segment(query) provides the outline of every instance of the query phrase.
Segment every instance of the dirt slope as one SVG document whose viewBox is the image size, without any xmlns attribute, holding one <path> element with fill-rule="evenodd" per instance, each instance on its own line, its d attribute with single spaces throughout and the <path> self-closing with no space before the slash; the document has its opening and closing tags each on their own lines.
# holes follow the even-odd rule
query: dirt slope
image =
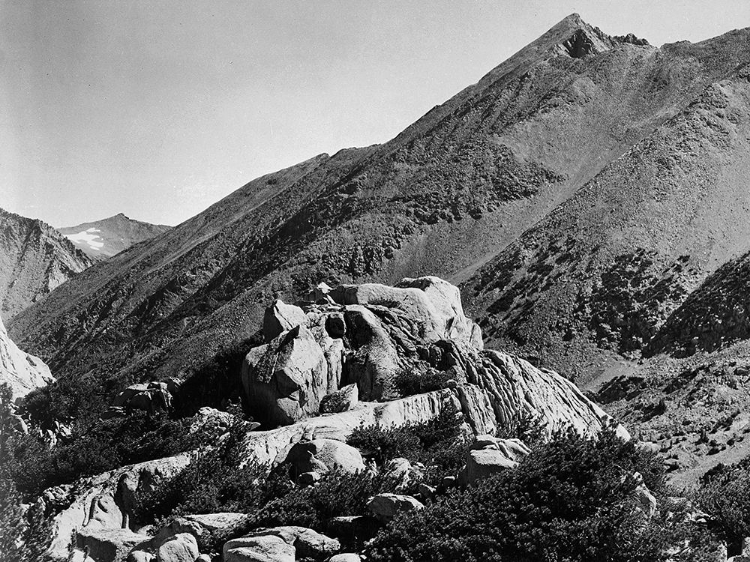
<svg viewBox="0 0 750 562">
<path fill-rule="evenodd" d="M 319 282 L 371 281 L 390 283 L 402 277 L 428 273 L 467 282 L 465 293 L 497 342 L 519 345 L 506 322 L 531 318 L 519 296 L 530 290 L 547 292 L 554 284 L 546 273 L 548 256 L 560 261 L 569 283 L 580 284 L 581 264 L 569 264 L 593 252 L 595 239 L 609 240 L 597 227 L 615 206 L 618 228 L 651 199 L 653 191 L 644 183 L 651 174 L 662 173 L 667 201 L 683 184 L 672 176 L 670 139 L 658 137 L 665 127 L 699 127 L 685 152 L 686 164 L 709 183 L 723 168 L 723 159 L 744 141 L 744 90 L 740 77 L 706 91 L 710 84 L 737 76 L 736 67 L 750 59 L 746 30 L 701 45 L 678 44 L 657 49 L 634 37 L 612 38 L 573 15 L 460 93 L 384 145 L 342 151 L 331 157 L 324 155 L 254 181 L 192 219 L 93 268 L 11 323 L 11 334 L 30 351 L 40 354 L 61 377 L 92 373 L 109 380 L 112 388 L 134 379 L 188 375 L 220 348 L 246 340 L 257 330 L 263 308 L 274 295 L 293 302 Z M 634 227 L 625 244 L 613 244 L 597 263 L 602 271 L 611 258 L 662 237 Z M 556 306 L 539 307 L 538 320 L 512 329 L 521 334 L 543 328 L 556 336 L 538 341 L 562 341 L 568 327 L 548 327 Z M 711 255 L 685 267 L 687 288 L 699 281 L 701 270 L 736 249 L 730 244 L 718 244 Z M 631 186 L 635 198 L 628 205 L 618 199 L 620 180 Z M 688 219 L 691 206 L 674 206 L 675 222 Z M 606 297 L 582 305 L 609 311 Z M 510 288 L 504 290 L 510 267 L 521 267 Z M 711 123 L 691 122 L 699 108 Z M 711 106 L 712 91 L 729 110 Z M 537 276 L 525 286 L 517 284 L 528 272 Z M 576 292 L 565 311 L 578 309 Z M 513 297 L 509 311 L 495 304 Z M 667 159 L 655 160 L 649 142 Z M 583 235 L 567 240 L 580 224 Z M 694 197 L 711 199 L 707 188 Z M 609 186 L 598 200 L 598 184 Z M 663 261 L 671 266 L 673 249 Z M 657 204 L 649 220 L 662 212 Z M 538 222 L 539 228 L 518 236 Z M 714 159 L 703 165 L 703 153 Z M 591 286 L 600 270 L 592 270 Z"/>
<path fill-rule="evenodd" d="M 727 260 L 750 248 L 750 198 L 745 179 L 750 171 L 750 88 L 748 67 L 733 69 L 726 78 L 708 85 L 686 108 L 601 171 L 570 199 L 510 246 L 463 287 L 471 301 L 470 312 L 483 318 L 481 324 L 494 344 L 532 355 L 567 374 L 588 377 L 601 349 L 637 357 L 669 316 L 708 275 Z"/>
</svg>

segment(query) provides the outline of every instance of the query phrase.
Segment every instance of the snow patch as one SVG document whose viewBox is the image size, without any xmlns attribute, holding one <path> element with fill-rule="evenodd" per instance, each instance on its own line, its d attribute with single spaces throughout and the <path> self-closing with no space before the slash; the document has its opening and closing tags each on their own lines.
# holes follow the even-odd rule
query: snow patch
<svg viewBox="0 0 750 562">
<path fill-rule="evenodd" d="M 101 232 L 101 230 L 93 227 L 76 234 L 67 234 L 65 235 L 72 243 L 87 244 L 92 250 L 99 251 L 104 247 L 104 242 L 102 238 L 95 233 Z"/>
</svg>

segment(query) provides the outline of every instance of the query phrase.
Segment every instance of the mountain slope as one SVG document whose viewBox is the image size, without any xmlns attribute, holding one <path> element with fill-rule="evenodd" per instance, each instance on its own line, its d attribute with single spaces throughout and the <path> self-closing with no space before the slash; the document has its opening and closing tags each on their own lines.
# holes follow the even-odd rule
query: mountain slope
<svg viewBox="0 0 750 562">
<path fill-rule="evenodd" d="M 121 213 L 111 217 L 97 221 L 85 223 L 76 226 L 60 228 L 57 230 L 64 235 L 78 248 L 95 260 L 106 259 L 140 242 L 147 240 L 165 232 L 172 227 L 164 225 L 156 225 L 131 219 Z"/>
<path fill-rule="evenodd" d="M 0 209 L 0 304 L 0 316 L 7 321 L 26 307 L 42 298 L 57 287 L 92 264 L 92 260 L 78 250 L 56 230 L 42 221 L 26 218 Z"/>
<path fill-rule="evenodd" d="M 484 317 L 481 324 L 493 343 L 539 357 L 556 367 L 567 363 L 566 373 L 580 373 L 579 357 L 595 354 L 592 345 L 622 353 L 640 352 L 671 313 L 704 278 L 724 262 L 748 248 L 750 201 L 744 179 L 750 170 L 750 69 L 743 66 L 725 79 L 709 85 L 688 107 L 607 167 L 578 192 L 484 268 L 464 289 L 473 296 L 469 310 Z"/>
<path fill-rule="evenodd" d="M 628 151 L 647 142 L 714 83 L 732 76 L 737 66 L 750 60 L 746 30 L 698 45 L 680 43 L 658 49 L 632 37 L 611 38 L 573 14 L 481 79 L 383 145 L 342 151 L 332 157 L 324 155 L 254 181 L 182 225 L 94 267 L 12 322 L 11 331 L 23 344 L 38 352 L 63 376 L 91 373 L 127 381 L 146 377 L 187 376 L 221 349 L 237 345 L 257 332 L 265 304 L 275 296 L 293 302 L 322 280 L 332 284 L 375 280 L 386 283 L 428 273 L 466 282 L 476 311 L 490 318 L 490 305 L 502 298 L 491 284 L 508 276 L 503 267 L 525 257 L 526 249 L 541 254 L 529 240 L 543 237 L 531 234 L 509 248 L 534 223 L 550 224 L 543 244 L 557 238 L 554 228 L 566 203 L 582 186 L 593 192 L 597 174 L 610 174 L 613 197 L 617 178 L 636 175 L 640 162 Z M 739 77 L 732 93 L 731 111 L 744 111 Z M 720 124 L 739 129 L 732 112 L 716 117 Z M 513 341 L 488 324 L 495 341 Z M 527 261 L 545 269 L 544 259 L 529 255 Z M 707 142 L 718 142 L 727 135 L 717 129 Z M 559 228 L 575 228 L 573 212 Z M 591 205 L 592 200 L 579 197 L 570 206 Z M 601 201 L 601 216 L 609 212 L 611 201 Z M 593 215 L 589 230 L 595 239 L 597 217 Z M 703 150 L 703 139 L 697 136 L 694 148 Z M 583 256 L 590 248 L 581 246 L 574 255 Z M 668 173 L 669 161 L 660 165 Z"/>
</svg>

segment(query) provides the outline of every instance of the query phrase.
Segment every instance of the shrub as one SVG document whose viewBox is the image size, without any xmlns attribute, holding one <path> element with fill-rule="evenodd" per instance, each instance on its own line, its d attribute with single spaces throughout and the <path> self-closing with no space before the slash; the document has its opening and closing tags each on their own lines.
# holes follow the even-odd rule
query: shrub
<svg viewBox="0 0 750 562">
<path fill-rule="evenodd" d="M 423 423 L 383 428 L 378 425 L 360 426 L 354 430 L 348 440 L 349 444 L 374 457 L 377 463 L 382 466 L 393 458 L 402 457 L 413 463 L 421 462 L 428 467 L 425 474 L 425 482 L 436 485 L 446 474 L 455 475 L 465 462 L 465 455 L 471 441 L 462 434 L 463 416 L 453 408 L 445 408 L 438 417 Z"/>
<path fill-rule="evenodd" d="M 397 373 L 394 379 L 394 383 L 400 395 L 404 397 L 413 395 L 447 388 L 448 380 L 456 378 L 454 373 L 430 369 L 423 373 L 416 370 L 408 369 L 404 369 Z"/>
<path fill-rule="evenodd" d="M 197 447 L 202 440 L 198 434 L 191 435 L 188 431 L 189 420 L 172 420 L 164 415 L 149 418 L 144 412 L 138 412 L 126 418 L 106 420 L 89 427 L 82 425 L 74 426 L 74 437 L 67 442 L 60 443 L 51 449 L 38 437 L 31 435 L 17 435 L 11 438 L 6 446 L 8 457 L 8 469 L 20 491 L 26 496 L 35 496 L 48 487 L 72 482 L 81 477 L 96 474 L 122 466 L 173 455 Z"/>
<path fill-rule="evenodd" d="M 191 463 L 177 475 L 152 491 L 136 495 L 135 517 L 146 524 L 173 515 L 208 513 L 226 511 L 252 511 L 267 501 L 270 487 L 266 480 L 269 470 L 268 466 L 252 462 L 242 465 L 242 444 L 245 433 L 245 424 L 235 417 L 235 423 L 230 427 L 229 432 L 216 447 L 195 452 Z"/>
<path fill-rule="evenodd" d="M 696 500 L 700 508 L 712 515 L 719 534 L 727 543 L 729 552 L 736 554 L 741 551 L 741 543 L 744 537 L 750 536 L 750 462 L 746 459 L 736 465 L 729 466 L 719 465 L 707 473 L 701 480 L 700 486 L 696 494 Z"/>
<path fill-rule="evenodd" d="M 366 549 L 370 560 L 429 560 L 578 561 L 591 560 L 654 561 L 662 559 L 663 533 L 644 524 L 644 516 L 636 509 L 634 491 L 637 484 L 632 474 L 638 470 L 657 492 L 663 489 L 663 471 L 657 458 L 639 451 L 633 444 L 620 441 L 612 431 L 606 431 L 596 440 L 587 440 L 572 432 L 558 433 L 548 445 L 538 447 L 514 470 L 509 470 L 484 480 L 475 487 L 449 493 L 420 511 L 399 516 Z"/>
<path fill-rule="evenodd" d="M 497 437 L 506 439 L 515 438 L 519 439 L 529 446 L 540 444 L 544 441 L 547 435 L 546 429 L 542 418 L 533 416 L 527 413 L 518 413 L 507 424 L 502 427 L 498 428 Z"/>
<path fill-rule="evenodd" d="M 316 485 L 303 488 L 293 487 L 283 496 L 271 501 L 251 517 L 252 527 L 265 527 L 289 525 L 298 525 L 322 531 L 326 520 L 334 517 L 348 515 L 363 515 L 367 514 L 366 505 L 369 498 L 380 493 L 393 490 L 395 483 L 382 475 L 367 472 L 358 474 L 338 473 L 325 474 Z"/>
</svg>

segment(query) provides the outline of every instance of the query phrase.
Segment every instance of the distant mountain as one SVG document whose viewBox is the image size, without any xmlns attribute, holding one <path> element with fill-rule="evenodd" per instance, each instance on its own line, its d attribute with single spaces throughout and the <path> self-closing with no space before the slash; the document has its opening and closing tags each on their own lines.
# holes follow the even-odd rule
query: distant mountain
<svg viewBox="0 0 750 562">
<path fill-rule="evenodd" d="M 0 304 L 0 317 L 7 321 L 26 307 L 42 298 L 68 279 L 92 265 L 93 261 L 79 250 L 56 230 L 42 221 L 23 217 L 0 209 Z"/>
<path fill-rule="evenodd" d="M 265 305 L 275 296 L 288 302 L 300 299 L 321 280 L 331 284 L 370 281 L 388 283 L 429 273 L 461 283 L 469 312 L 480 320 L 490 343 L 534 357 L 570 376 L 593 377 L 607 355 L 635 357 L 688 294 L 726 260 L 749 249 L 750 203 L 744 181 L 748 170 L 750 30 L 737 31 L 697 44 L 682 42 L 657 48 L 634 36 L 610 37 L 573 14 L 446 103 L 435 108 L 388 143 L 321 156 L 255 180 L 188 221 L 89 270 L 13 320 L 10 332 L 65 377 L 93 373 L 103 378 L 127 380 L 173 376 L 185 378 L 221 350 L 242 344 L 258 330 Z"/>
<path fill-rule="evenodd" d="M 78 248 L 94 259 L 101 260 L 113 256 L 138 243 L 147 240 L 165 232 L 172 227 L 164 225 L 156 225 L 131 219 L 121 213 L 114 216 L 97 221 L 85 223 L 75 226 L 57 229 L 63 234 Z"/>
</svg>

